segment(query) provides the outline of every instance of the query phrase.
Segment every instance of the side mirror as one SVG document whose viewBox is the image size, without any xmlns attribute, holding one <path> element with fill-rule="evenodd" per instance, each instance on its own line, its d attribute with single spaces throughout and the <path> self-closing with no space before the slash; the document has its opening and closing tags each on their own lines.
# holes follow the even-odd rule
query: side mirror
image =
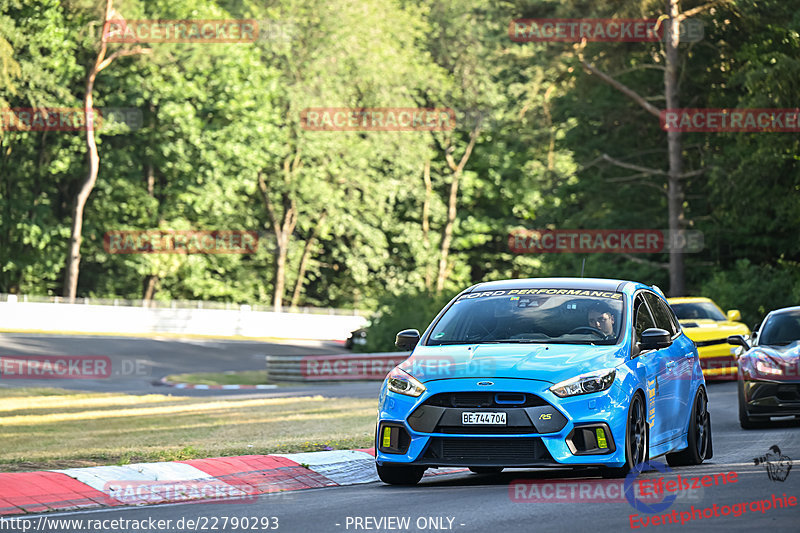
<svg viewBox="0 0 800 533">
<path fill-rule="evenodd" d="M 750 350 L 750 346 L 747 342 L 742 335 L 734 335 L 727 337 L 727 343 L 732 345 L 741 346 L 746 350 Z"/>
<path fill-rule="evenodd" d="M 418 330 L 414 329 L 407 329 L 399 332 L 396 337 L 395 346 L 401 350 L 413 350 L 414 348 L 420 340 L 420 334 Z"/>
<path fill-rule="evenodd" d="M 727 319 L 730 321 L 740 321 L 741 319 L 741 314 L 739 310 L 733 309 L 727 311 Z"/>
<path fill-rule="evenodd" d="M 642 334 L 639 346 L 641 350 L 655 350 L 669 347 L 672 343 L 671 334 L 666 330 L 659 328 L 647 328 Z"/>
</svg>

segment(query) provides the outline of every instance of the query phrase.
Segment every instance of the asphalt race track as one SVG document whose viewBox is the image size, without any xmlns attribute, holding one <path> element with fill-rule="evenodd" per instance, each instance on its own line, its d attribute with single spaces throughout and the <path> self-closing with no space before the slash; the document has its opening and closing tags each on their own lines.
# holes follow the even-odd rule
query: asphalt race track
<svg viewBox="0 0 800 533">
<path fill-rule="evenodd" d="M 282 387 L 274 390 L 213 390 L 179 389 L 157 383 L 162 377 L 177 373 L 261 370 L 265 369 L 265 354 L 309 355 L 342 353 L 347 350 L 333 342 L 301 341 L 278 343 L 247 341 L 193 339 L 155 339 L 128 337 L 51 335 L 0 333 L 0 357 L 26 356 L 106 356 L 111 362 L 111 376 L 103 379 L 22 379 L 0 376 L 0 387 L 54 387 L 95 392 L 119 392 L 133 394 L 150 394 L 155 393 L 190 396 L 225 395 L 258 397 L 317 394 L 332 396 L 343 395 L 361 397 L 376 397 L 379 385 L 373 382 L 353 383 L 346 389 L 338 384 L 316 383 Z"/>
<path fill-rule="evenodd" d="M 563 497 L 556 491 L 546 492 L 545 486 L 553 487 L 551 480 L 597 483 L 598 477 L 590 471 L 574 472 L 563 470 L 515 470 L 496 475 L 461 473 L 426 478 L 416 487 L 392 487 L 377 483 L 262 495 L 251 500 L 226 503 L 191 503 L 55 513 L 25 517 L 30 531 L 84 531 L 88 529 L 56 523 L 60 519 L 93 520 L 172 520 L 168 527 L 151 529 L 133 528 L 120 521 L 98 531 L 283 531 L 292 533 L 366 531 L 410 531 L 507 532 L 572 531 L 611 532 L 631 530 L 631 516 L 638 531 L 800 531 L 800 504 L 774 509 L 773 496 L 800 499 L 800 466 L 791 467 L 792 460 L 800 463 L 800 426 L 795 420 L 776 424 L 768 429 L 745 431 L 738 426 L 736 383 L 713 383 L 709 385 L 709 409 L 711 413 L 715 458 L 701 466 L 671 469 L 685 479 L 735 471 L 738 476 L 730 483 L 678 492 L 672 504 L 654 514 L 635 509 L 628 501 L 571 501 L 568 489 Z M 207 365 L 229 369 L 255 368 L 256 356 L 264 353 L 264 349 L 303 350 L 307 347 L 254 343 L 192 342 L 2 335 L 0 345 L 3 355 L 22 350 L 54 350 L 64 354 L 113 353 L 121 357 L 147 357 L 157 369 L 166 373 Z M 754 459 L 765 455 L 776 444 L 784 456 L 782 467 L 776 463 L 776 478 L 785 477 L 784 481 L 770 479 L 765 465 L 756 465 Z M 664 516 L 674 511 L 679 523 L 682 512 L 695 517 L 684 524 L 643 526 L 644 517 Z M 378 384 L 370 383 L 357 390 L 358 395 L 374 393 Z M 530 499 L 533 485 L 541 489 L 540 501 L 514 501 Z M 337 386 L 354 396 L 352 388 L 328 384 L 326 393 L 336 394 Z M 641 476 L 645 479 L 657 479 L 661 474 L 651 472 Z M 522 480 L 525 491 L 519 492 L 513 482 Z M 137 391 L 136 383 L 124 386 Z M 766 503 L 751 503 L 769 499 L 769 510 Z M 283 387 L 279 393 L 293 393 Z M 232 517 L 240 519 L 234 528 Z M 706 507 L 706 517 L 698 518 Z M 81 388 L 74 382 L 69 388 Z M 712 515 L 716 504 L 718 516 Z"/>
</svg>

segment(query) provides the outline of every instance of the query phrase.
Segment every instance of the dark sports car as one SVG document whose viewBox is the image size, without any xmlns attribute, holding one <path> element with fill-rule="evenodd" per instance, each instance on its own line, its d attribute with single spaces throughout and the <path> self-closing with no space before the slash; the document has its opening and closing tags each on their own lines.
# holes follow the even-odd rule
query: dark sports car
<svg viewBox="0 0 800 533">
<path fill-rule="evenodd" d="M 740 335 L 728 336 L 728 343 L 744 347 L 747 351 L 738 359 L 739 391 L 739 416 L 741 428 L 752 429 L 770 421 L 770 417 L 794 416 L 800 419 L 800 306 L 772 310 L 763 321 L 757 331 L 753 332 L 750 344 Z"/>
</svg>

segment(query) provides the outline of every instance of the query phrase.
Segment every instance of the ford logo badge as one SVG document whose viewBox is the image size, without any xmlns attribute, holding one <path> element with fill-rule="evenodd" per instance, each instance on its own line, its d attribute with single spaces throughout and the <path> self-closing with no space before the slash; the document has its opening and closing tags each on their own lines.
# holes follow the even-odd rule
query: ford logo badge
<svg viewBox="0 0 800 533">
<path fill-rule="evenodd" d="M 494 385 L 494 383 L 490 381 L 481 381 L 476 383 L 479 386 L 489 386 Z"/>
</svg>

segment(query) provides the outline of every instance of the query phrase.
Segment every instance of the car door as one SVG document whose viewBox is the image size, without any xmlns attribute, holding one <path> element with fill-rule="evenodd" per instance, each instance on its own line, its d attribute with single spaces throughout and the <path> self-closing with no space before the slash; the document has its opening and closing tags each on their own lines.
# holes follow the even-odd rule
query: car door
<svg viewBox="0 0 800 533">
<path fill-rule="evenodd" d="M 665 440 L 670 440 L 679 436 L 686 428 L 688 408 L 693 398 L 691 389 L 694 358 L 694 344 L 687 338 L 680 338 L 678 326 L 674 322 L 672 313 L 665 302 L 654 293 L 645 292 L 644 296 L 651 310 L 656 326 L 669 332 L 673 341 L 672 345 L 659 351 L 665 367 L 663 378 L 659 383 L 661 401 L 664 407 L 663 427 Z"/>
<path fill-rule="evenodd" d="M 654 445 L 665 441 L 665 419 L 671 415 L 665 410 L 666 406 L 663 399 L 662 386 L 666 378 L 666 361 L 670 356 L 663 350 L 653 350 L 640 352 L 637 345 L 641 340 L 642 333 L 647 329 L 656 327 L 654 319 L 644 299 L 644 295 L 641 291 L 635 296 L 633 305 L 634 327 L 634 354 L 646 371 L 646 389 L 645 393 L 647 406 L 646 418 L 649 426 L 650 444 Z"/>
</svg>

